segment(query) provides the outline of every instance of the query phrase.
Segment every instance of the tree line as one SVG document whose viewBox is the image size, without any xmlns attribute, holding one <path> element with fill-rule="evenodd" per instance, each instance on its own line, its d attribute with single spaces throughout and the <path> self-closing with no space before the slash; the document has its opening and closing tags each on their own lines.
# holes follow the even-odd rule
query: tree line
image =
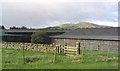
<svg viewBox="0 0 120 71">
<path fill-rule="evenodd" d="M 54 27 L 47 27 L 45 28 L 39 28 L 39 30 L 72 30 L 67 28 Z M 33 29 L 32 30 L 35 28 L 29 28 L 25 26 L 18 27 L 16 26 L 11 26 L 13 27 L 9 27 L 9 29 L 31 29 L 29 30 Z M 6 29 L 4 25 L 0 25 L 0 29 Z"/>
<path fill-rule="evenodd" d="M 9 29 L 31 29 L 33 28 L 29 28 L 25 26 L 18 27 L 16 26 L 11 26 L 13 27 L 9 27 Z M 0 25 L 0 29 L 6 29 L 4 25 Z"/>
</svg>

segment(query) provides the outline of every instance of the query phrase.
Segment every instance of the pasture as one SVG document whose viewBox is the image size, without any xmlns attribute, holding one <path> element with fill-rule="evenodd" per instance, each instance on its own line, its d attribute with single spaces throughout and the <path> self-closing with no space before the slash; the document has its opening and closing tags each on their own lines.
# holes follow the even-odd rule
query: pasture
<svg viewBox="0 0 120 71">
<path fill-rule="evenodd" d="M 109 54 L 105 52 L 94 51 L 82 50 L 80 55 L 71 56 L 67 56 L 63 53 L 59 54 L 57 52 L 56 57 L 56 61 L 55 63 L 53 62 L 54 58 L 54 53 L 46 52 L 35 51 L 29 50 L 24 51 L 24 54 L 25 58 L 23 58 L 23 50 L 19 49 L 7 48 L 2 48 L 2 68 L 5 69 L 118 69 L 118 53 L 113 52 L 109 52 Z"/>
</svg>

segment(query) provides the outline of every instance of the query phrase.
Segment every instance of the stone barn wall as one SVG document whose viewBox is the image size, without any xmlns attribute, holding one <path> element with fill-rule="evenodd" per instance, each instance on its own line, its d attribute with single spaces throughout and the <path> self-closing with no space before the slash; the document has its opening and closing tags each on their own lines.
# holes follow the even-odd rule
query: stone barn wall
<svg viewBox="0 0 120 71">
<path fill-rule="evenodd" d="M 61 39 L 55 38 L 53 38 L 51 39 L 52 43 L 57 44 L 63 45 L 67 45 L 69 47 L 76 47 L 76 42 L 80 42 L 81 50 L 95 50 L 104 51 L 108 51 L 117 52 L 118 50 L 118 44 L 120 41 L 114 41 L 110 40 L 112 41 L 106 40 L 87 40 L 73 39 L 65 39 L 59 38 Z"/>
</svg>

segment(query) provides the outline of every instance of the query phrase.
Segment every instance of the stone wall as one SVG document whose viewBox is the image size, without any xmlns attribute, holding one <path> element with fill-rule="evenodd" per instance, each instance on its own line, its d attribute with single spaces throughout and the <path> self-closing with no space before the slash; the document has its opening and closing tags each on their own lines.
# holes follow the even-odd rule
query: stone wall
<svg viewBox="0 0 120 71">
<path fill-rule="evenodd" d="M 39 51 L 44 52 L 54 52 L 54 48 L 57 46 L 53 45 L 41 44 L 37 44 L 27 43 L 23 43 L 9 42 L 3 42 L 2 44 L 2 48 L 10 48 L 19 49 L 23 49 L 23 47 L 26 51 L 27 50 Z"/>
</svg>

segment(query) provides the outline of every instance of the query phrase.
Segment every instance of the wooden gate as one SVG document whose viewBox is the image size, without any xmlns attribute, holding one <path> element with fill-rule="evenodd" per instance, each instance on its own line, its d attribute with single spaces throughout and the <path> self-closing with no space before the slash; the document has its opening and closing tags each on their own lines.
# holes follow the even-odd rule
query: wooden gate
<svg viewBox="0 0 120 71">
<path fill-rule="evenodd" d="M 80 55 L 80 43 L 78 42 L 76 42 L 76 47 L 69 47 L 65 46 L 64 51 L 65 54 L 68 55 Z"/>
</svg>

